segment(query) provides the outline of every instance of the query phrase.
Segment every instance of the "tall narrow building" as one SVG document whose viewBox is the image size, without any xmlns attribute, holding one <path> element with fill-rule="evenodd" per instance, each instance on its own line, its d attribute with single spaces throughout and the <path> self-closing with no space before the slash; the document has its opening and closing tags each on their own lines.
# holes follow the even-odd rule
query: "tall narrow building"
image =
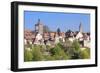
<svg viewBox="0 0 100 73">
<path fill-rule="evenodd" d="M 41 34 L 43 34 L 43 25 L 40 21 L 40 20 L 39 18 L 37 24 L 35 24 L 35 32 Z"/>
<path fill-rule="evenodd" d="M 83 32 L 83 28 L 81 23 L 80 22 L 79 28 L 79 32 L 83 33 L 81 32 Z"/>
</svg>

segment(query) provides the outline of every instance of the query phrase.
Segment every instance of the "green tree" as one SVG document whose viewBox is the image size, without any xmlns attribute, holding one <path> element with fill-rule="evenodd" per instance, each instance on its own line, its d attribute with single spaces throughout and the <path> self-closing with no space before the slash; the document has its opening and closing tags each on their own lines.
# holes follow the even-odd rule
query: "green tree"
<svg viewBox="0 0 100 73">
<path fill-rule="evenodd" d="M 32 52 L 33 58 L 32 57 L 33 61 L 41 61 L 45 58 L 43 58 L 43 54 L 41 50 L 40 46 L 34 46 L 34 48 L 32 48 Z"/>
<path fill-rule="evenodd" d="M 83 59 L 89 59 L 90 57 L 90 49 L 88 48 L 85 49 L 80 52 L 80 57 Z"/>
<path fill-rule="evenodd" d="M 72 49 L 73 53 L 72 54 L 71 59 L 80 59 L 80 53 L 81 49 L 80 51 L 80 45 L 78 41 L 76 40 L 74 40 L 72 44 Z"/>
<path fill-rule="evenodd" d="M 78 51 L 76 52 L 80 51 L 80 45 L 78 41 L 76 40 L 74 40 L 72 44 L 72 47 L 76 50 L 74 51 Z"/>
<path fill-rule="evenodd" d="M 33 56 L 32 55 L 31 51 L 28 51 L 26 48 L 24 51 L 24 59 L 25 63 L 27 61 L 32 61 Z"/>
<path fill-rule="evenodd" d="M 54 60 L 63 60 L 68 59 L 68 56 L 65 54 L 64 49 L 63 49 L 61 44 L 59 42 L 55 47 L 51 49 L 52 56 L 56 59 Z"/>
<path fill-rule="evenodd" d="M 44 57 L 46 61 L 55 60 L 55 58 L 53 56 L 49 55 L 44 55 Z"/>
<path fill-rule="evenodd" d="M 72 42 L 67 39 L 66 40 L 64 44 L 63 42 L 63 46 L 66 48 L 64 48 L 66 52 L 67 51 L 71 48 L 72 48 Z"/>
</svg>

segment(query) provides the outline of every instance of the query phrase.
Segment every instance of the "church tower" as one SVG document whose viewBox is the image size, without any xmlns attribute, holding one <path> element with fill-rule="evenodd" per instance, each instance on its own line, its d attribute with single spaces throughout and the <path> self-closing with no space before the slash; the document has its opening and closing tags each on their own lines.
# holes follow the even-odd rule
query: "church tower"
<svg viewBox="0 0 100 73">
<path fill-rule="evenodd" d="M 39 18 L 37 24 L 35 24 L 35 32 L 41 34 L 43 34 L 43 25 L 40 21 L 40 20 Z"/>
<path fill-rule="evenodd" d="M 79 32 L 83 33 L 81 32 L 83 32 L 83 28 L 81 23 L 80 22 L 79 28 Z"/>
</svg>

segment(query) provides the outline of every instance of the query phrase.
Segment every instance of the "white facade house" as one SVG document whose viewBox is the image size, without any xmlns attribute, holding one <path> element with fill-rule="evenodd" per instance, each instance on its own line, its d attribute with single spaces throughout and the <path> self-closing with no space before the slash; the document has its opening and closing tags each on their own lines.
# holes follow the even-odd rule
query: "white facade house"
<svg viewBox="0 0 100 73">
<path fill-rule="evenodd" d="M 41 44 L 42 46 L 43 42 L 43 38 L 42 35 L 38 33 L 36 36 L 34 44 Z"/>
<path fill-rule="evenodd" d="M 78 32 L 77 36 L 76 34 L 76 39 L 81 39 L 83 36 L 84 35 L 80 32 Z"/>
<path fill-rule="evenodd" d="M 55 43 L 59 43 L 60 41 L 59 42 L 59 37 L 55 37 Z"/>
<path fill-rule="evenodd" d="M 68 38 L 70 42 L 72 42 L 76 39 L 74 37 L 70 37 Z"/>
<path fill-rule="evenodd" d="M 90 46 L 90 41 L 86 40 L 84 40 L 84 47 L 86 47 L 90 48 L 91 44 Z"/>
</svg>

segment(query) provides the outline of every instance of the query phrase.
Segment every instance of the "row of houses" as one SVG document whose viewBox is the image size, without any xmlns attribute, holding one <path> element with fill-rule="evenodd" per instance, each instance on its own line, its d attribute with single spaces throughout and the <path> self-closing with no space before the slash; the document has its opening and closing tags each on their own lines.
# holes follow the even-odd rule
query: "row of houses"
<svg viewBox="0 0 100 73">
<path fill-rule="evenodd" d="M 26 29 L 24 30 L 24 34 L 25 44 L 32 44 L 43 45 L 47 44 L 45 45 L 52 45 L 57 43 L 61 41 L 64 42 L 65 42 L 66 38 L 67 39 L 72 42 L 75 40 L 78 40 L 79 41 L 81 46 L 83 47 L 87 47 L 90 48 L 90 39 L 91 41 L 90 37 L 90 33 L 84 33 L 83 31 L 82 24 L 80 24 L 79 29 L 79 31 L 72 32 L 74 31 L 69 30 L 66 32 L 59 32 L 59 35 L 58 32 L 43 32 L 43 25 L 40 21 L 39 19 L 37 23 L 35 26 L 35 31 L 28 30 Z"/>
</svg>

